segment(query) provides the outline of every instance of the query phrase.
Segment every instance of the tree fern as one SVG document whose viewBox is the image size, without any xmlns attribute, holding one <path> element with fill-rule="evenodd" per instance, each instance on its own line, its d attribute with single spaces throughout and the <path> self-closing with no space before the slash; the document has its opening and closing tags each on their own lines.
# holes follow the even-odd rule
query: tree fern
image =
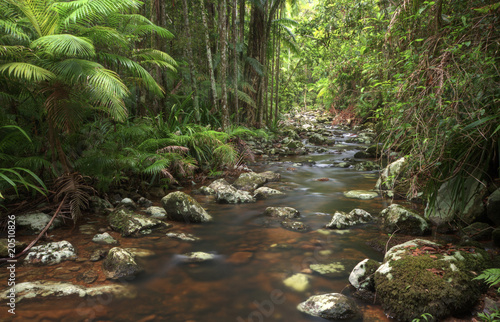
<svg viewBox="0 0 500 322">
<path fill-rule="evenodd" d="M 486 283 L 491 287 L 496 285 L 500 283 L 500 268 L 490 268 L 492 269 L 487 269 L 483 271 L 480 275 L 474 278 L 476 280 L 482 280 Z M 500 286 L 497 291 L 500 292 Z"/>
</svg>

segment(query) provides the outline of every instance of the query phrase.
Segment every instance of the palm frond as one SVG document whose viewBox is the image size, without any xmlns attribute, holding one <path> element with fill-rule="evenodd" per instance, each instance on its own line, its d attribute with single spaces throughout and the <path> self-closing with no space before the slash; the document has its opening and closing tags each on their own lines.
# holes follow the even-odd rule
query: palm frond
<svg viewBox="0 0 500 322">
<path fill-rule="evenodd" d="M 30 46 L 32 48 L 40 47 L 48 53 L 48 54 L 58 56 L 83 57 L 91 57 L 95 56 L 95 49 L 90 39 L 82 37 L 78 37 L 70 34 L 60 34 L 56 35 L 50 35 L 41 37 L 32 42 Z"/>
<path fill-rule="evenodd" d="M 264 74 L 263 67 L 261 63 L 257 60 L 254 58 L 250 57 L 246 56 L 248 57 L 245 57 L 245 60 L 253 69 L 259 76 L 263 76 Z"/>
<path fill-rule="evenodd" d="M 7 74 L 9 77 L 23 81 L 34 82 L 39 82 L 49 80 L 55 78 L 55 74 L 50 71 L 35 65 L 29 63 L 21 62 L 14 62 L 10 63 L 7 63 L 0 66 L 0 73 Z"/>
<path fill-rule="evenodd" d="M 275 19 L 272 21 L 273 25 L 278 25 L 290 27 L 294 27 L 300 25 L 298 24 L 300 23 L 295 20 L 288 18 L 283 18 Z"/>
<path fill-rule="evenodd" d="M 134 57 L 140 58 L 144 61 L 156 61 L 165 62 L 173 66 L 177 66 L 177 63 L 171 56 L 164 52 L 159 50 L 149 48 L 147 49 L 139 49 L 135 55 L 134 53 Z"/>
<path fill-rule="evenodd" d="M 24 41 L 29 41 L 30 38 L 27 33 L 25 33 L 23 29 L 19 27 L 17 23 L 16 22 L 0 19 L 0 30 L 12 37 L 16 38 L 16 39 Z"/>
<path fill-rule="evenodd" d="M 55 3 L 53 7 L 63 18 L 63 24 L 67 26 L 71 23 L 79 23 L 90 22 L 104 19 L 110 15 L 117 13 L 124 13 L 139 9 L 141 2 L 134 0 L 75 0 L 77 1 L 61 2 Z"/>
<path fill-rule="evenodd" d="M 68 204 L 71 217 L 75 221 L 82 216 L 82 210 L 89 207 L 90 194 L 94 194 L 95 190 L 91 186 L 85 183 L 85 179 L 80 173 L 68 173 L 54 180 L 57 188 L 56 193 L 56 200 L 64 200 Z"/>
<path fill-rule="evenodd" d="M 127 31 L 134 35 L 139 36 L 143 36 L 147 34 L 156 34 L 163 38 L 170 39 L 174 37 L 172 33 L 163 27 L 157 26 L 148 19 L 142 15 L 138 14 L 119 14 L 115 16 L 120 23 L 126 22 Z"/>
</svg>

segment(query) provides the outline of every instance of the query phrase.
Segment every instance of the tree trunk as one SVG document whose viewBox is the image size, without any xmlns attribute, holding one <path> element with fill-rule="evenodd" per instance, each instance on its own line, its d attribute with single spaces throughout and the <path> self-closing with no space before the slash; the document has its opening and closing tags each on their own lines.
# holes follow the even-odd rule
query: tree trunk
<svg viewBox="0 0 500 322">
<path fill-rule="evenodd" d="M 195 115 L 195 119 L 198 124 L 200 120 L 198 91 L 196 79 L 196 68 L 193 61 L 192 45 L 191 41 L 190 26 L 189 22 L 188 11 L 187 0 L 183 0 L 182 3 L 183 7 L 184 19 L 184 24 L 187 43 L 186 53 L 187 55 L 190 73 L 191 83 L 192 88 L 194 96 L 193 99 L 193 104 Z"/>
<path fill-rule="evenodd" d="M 237 21 L 237 0 L 233 0 L 233 8 L 232 12 L 233 18 L 233 40 L 234 54 L 233 58 L 234 78 L 234 103 L 235 117 L 234 121 L 237 125 L 239 122 L 239 111 L 238 88 L 238 53 L 237 49 L 238 37 L 238 33 L 236 21 Z"/>
<path fill-rule="evenodd" d="M 226 22 L 227 16 L 226 17 L 227 4 L 226 0 L 222 0 L 220 3 L 219 26 L 220 43 L 221 57 L 221 62 L 220 71 L 222 102 L 221 108 L 222 116 L 222 125 L 224 130 L 229 127 L 229 112 L 227 98 L 227 67 L 228 63 L 227 54 L 227 26 Z"/>
<path fill-rule="evenodd" d="M 204 4 L 204 0 L 200 0 L 200 6 L 201 12 L 204 31 L 205 37 L 205 42 L 207 55 L 208 67 L 210 76 L 211 92 L 213 108 L 218 111 L 217 96 L 216 83 L 215 78 L 212 57 L 212 52 L 210 46 L 209 31 L 206 16 Z"/>
</svg>

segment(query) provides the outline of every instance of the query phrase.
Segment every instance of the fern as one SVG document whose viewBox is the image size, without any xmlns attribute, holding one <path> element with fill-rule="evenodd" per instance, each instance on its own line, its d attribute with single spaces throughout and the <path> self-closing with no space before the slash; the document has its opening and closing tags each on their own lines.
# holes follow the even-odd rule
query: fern
<svg viewBox="0 0 500 322">
<path fill-rule="evenodd" d="M 483 271 L 480 275 L 474 278 L 474 280 L 482 280 L 491 287 L 499 283 L 500 283 L 500 268 L 490 268 L 492 269 L 487 269 Z M 497 291 L 500 292 L 500 286 Z"/>
</svg>

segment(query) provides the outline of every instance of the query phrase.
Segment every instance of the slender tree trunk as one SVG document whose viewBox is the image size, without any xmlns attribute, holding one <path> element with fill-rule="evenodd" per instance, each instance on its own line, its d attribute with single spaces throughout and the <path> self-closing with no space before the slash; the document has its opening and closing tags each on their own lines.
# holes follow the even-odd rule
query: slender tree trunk
<svg viewBox="0 0 500 322">
<path fill-rule="evenodd" d="M 280 67 L 280 55 L 281 51 L 280 49 L 281 41 L 280 36 L 281 30 L 279 30 L 278 33 L 277 51 L 276 60 L 276 76 L 275 80 L 276 84 L 275 89 L 276 89 L 275 100 L 275 111 L 274 109 L 275 115 L 275 120 L 279 119 L 278 118 L 279 106 L 279 87 Z"/>
<path fill-rule="evenodd" d="M 227 67 L 228 63 L 227 54 L 227 25 L 226 20 L 227 0 L 223 0 L 220 2 L 219 29 L 220 41 L 221 59 L 220 74 L 222 94 L 222 103 L 221 107 L 222 117 L 222 125 L 224 130 L 229 127 L 229 113 L 227 95 Z"/>
<path fill-rule="evenodd" d="M 185 32 L 187 40 L 187 48 L 185 48 L 188 60 L 189 68 L 190 72 L 191 84 L 194 95 L 193 100 L 193 104 L 195 115 L 196 122 L 200 122 L 199 104 L 198 91 L 196 77 L 196 68 L 193 61 L 192 45 L 188 12 L 187 0 L 183 0 L 182 3 L 183 7 L 184 19 L 184 24 Z"/>
<path fill-rule="evenodd" d="M 210 80 L 212 95 L 212 102 L 214 110 L 218 110 L 217 97 L 216 83 L 215 78 L 212 57 L 212 52 L 210 46 L 209 31 L 206 16 L 204 4 L 204 0 L 200 0 L 200 6 L 205 37 L 206 52 L 207 54 L 208 67 L 210 76 Z"/>
<path fill-rule="evenodd" d="M 274 93 L 274 89 L 275 83 L 274 85 L 275 77 L 275 59 L 277 51 L 275 44 L 276 42 L 276 29 L 274 34 L 273 32 L 273 36 L 272 43 L 273 53 L 271 65 L 272 66 L 271 73 L 271 87 L 270 92 L 271 90 L 270 99 L 270 104 L 268 120 L 269 120 L 268 125 L 268 126 L 272 124 L 273 122 L 273 113 Z"/>
<path fill-rule="evenodd" d="M 234 121 L 237 125 L 239 122 L 239 110 L 238 87 L 238 56 L 237 45 L 238 41 L 237 18 L 237 0 L 233 0 L 233 8 L 232 12 L 233 18 L 233 40 L 234 54 L 233 58 L 234 78 L 234 103 L 235 117 Z"/>
</svg>

